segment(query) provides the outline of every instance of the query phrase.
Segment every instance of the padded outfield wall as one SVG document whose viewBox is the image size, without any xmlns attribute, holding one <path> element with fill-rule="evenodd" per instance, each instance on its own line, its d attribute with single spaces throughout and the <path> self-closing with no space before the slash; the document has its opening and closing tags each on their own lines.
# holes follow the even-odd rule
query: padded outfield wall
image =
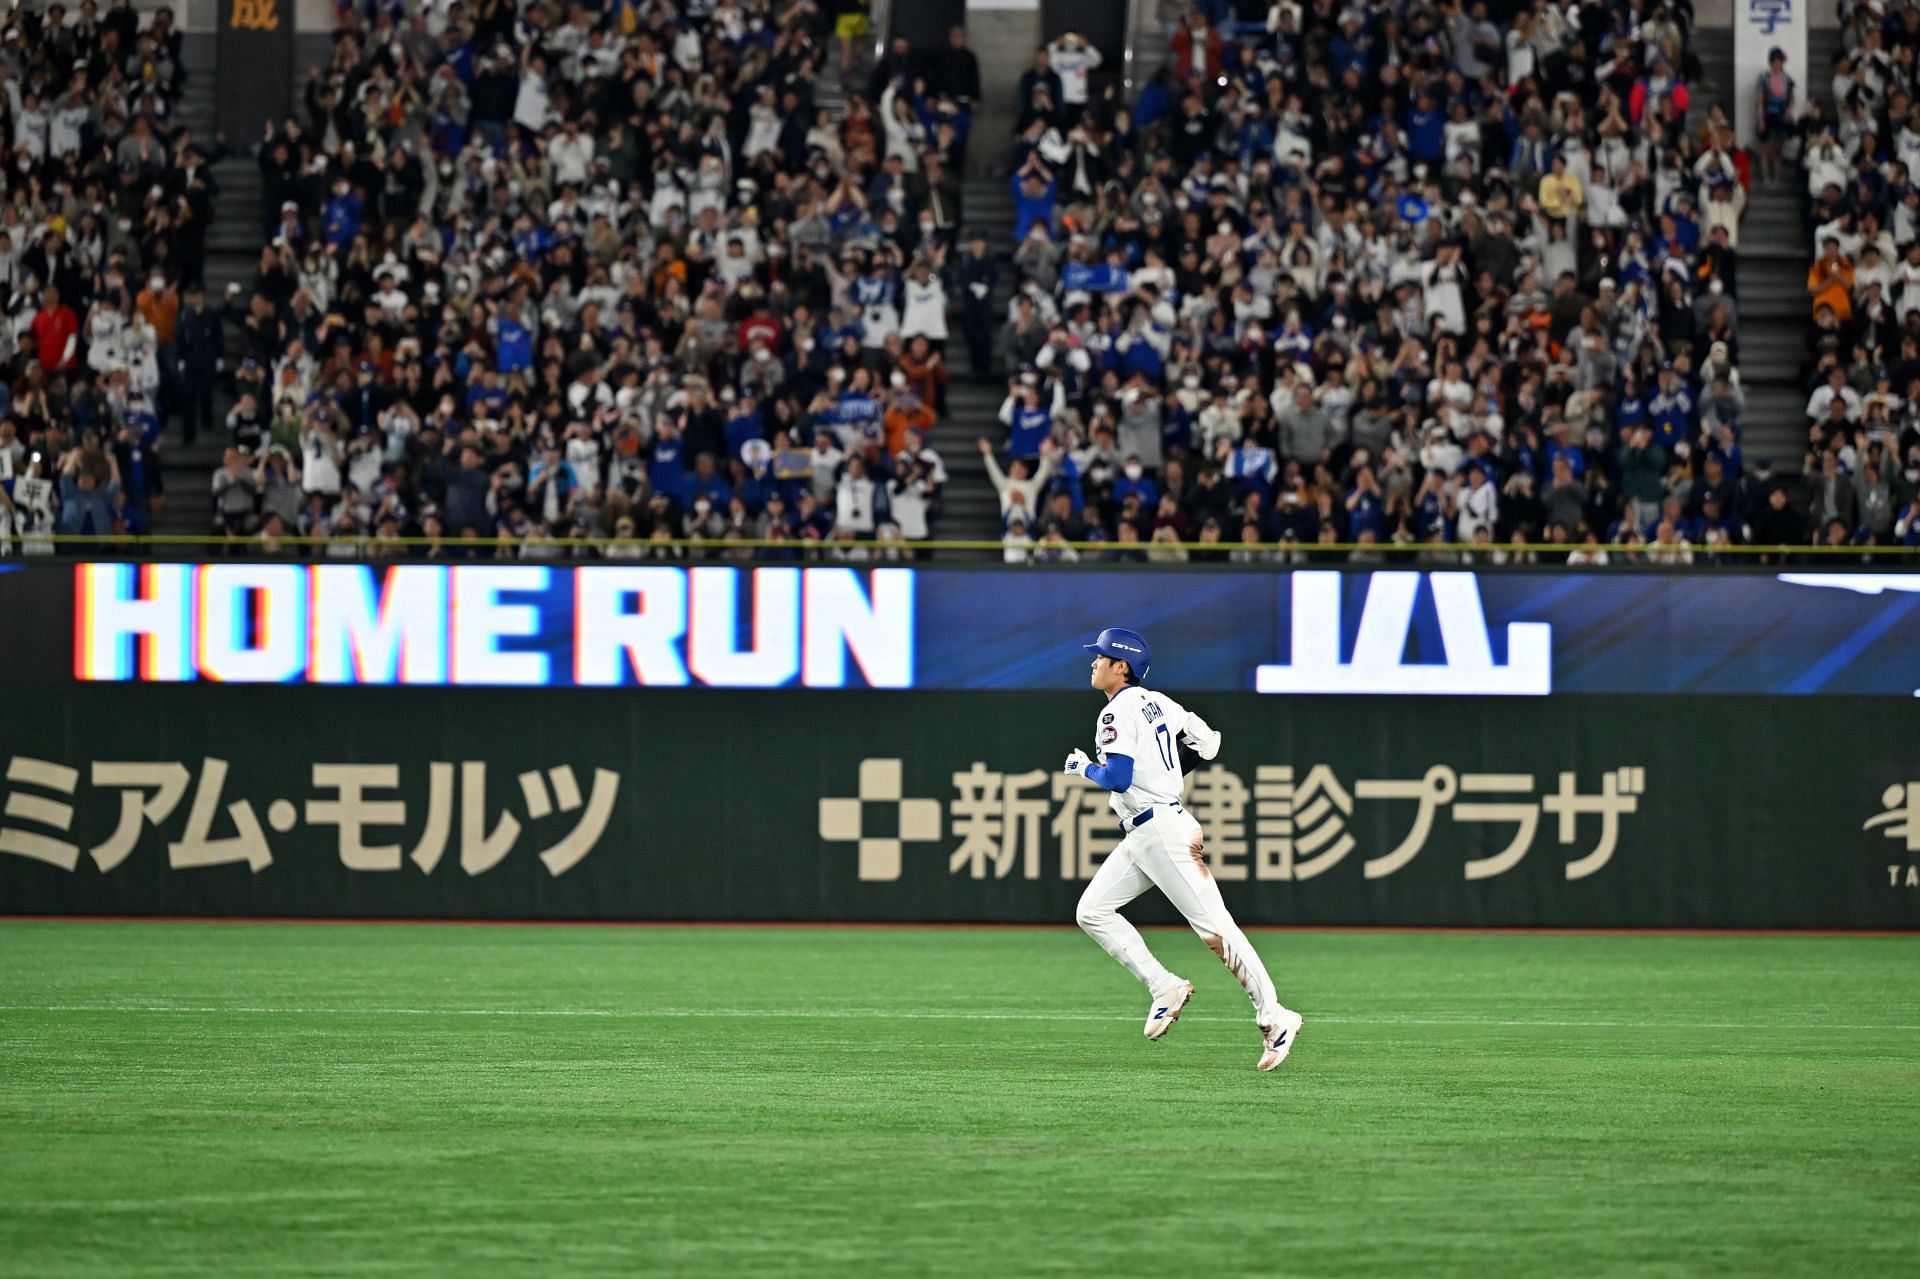
<svg viewBox="0 0 1920 1279">
<path fill-rule="evenodd" d="M 1152 684 L 1202 711 L 1226 736 L 1220 759 L 1188 764 L 1187 806 L 1206 824 L 1214 869 L 1235 912 L 1247 923 L 1914 929 L 1920 917 L 1920 576 L 1181 569 L 1030 571 L 585 565 L 37 564 L 0 570 L 0 722 L 5 724 L 0 910 L 9 913 L 600 919 L 1062 921 L 1118 831 L 1099 791 L 1057 773 L 1068 749 L 1091 746 L 1103 702 L 1086 688 L 1085 640 L 1104 624 L 1136 625 L 1156 646 Z M 1173 918 L 1151 897 L 1139 918 Z"/>
</svg>

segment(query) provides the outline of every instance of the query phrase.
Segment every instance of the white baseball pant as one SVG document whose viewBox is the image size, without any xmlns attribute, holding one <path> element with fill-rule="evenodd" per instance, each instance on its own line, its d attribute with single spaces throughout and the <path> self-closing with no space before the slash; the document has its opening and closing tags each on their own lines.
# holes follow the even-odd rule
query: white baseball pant
<svg viewBox="0 0 1920 1279">
<path fill-rule="evenodd" d="M 1152 887 L 1159 887 L 1247 992 L 1258 1026 L 1276 1025 L 1282 1011 L 1273 983 L 1258 955 L 1230 915 L 1215 879 L 1189 852 L 1200 826 L 1184 809 L 1174 805 L 1154 805 L 1150 820 L 1133 828 L 1097 870 L 1078 903 L 1075 922 L 1156 996 L 1180 981 L 1154 957 L 1138 930 L 1117 911 Z"/>
</svg>

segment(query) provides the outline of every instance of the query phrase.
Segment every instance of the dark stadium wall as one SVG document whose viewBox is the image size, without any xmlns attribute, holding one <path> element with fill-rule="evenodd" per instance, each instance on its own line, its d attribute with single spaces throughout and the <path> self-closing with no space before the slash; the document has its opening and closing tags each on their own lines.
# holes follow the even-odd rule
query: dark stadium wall
<svg viewBox="0 0 1920 1279">
<path fill-rule="evenodd" d="M 1096 695 L 1067 693 L 236 688 L 204 684 L 5 688 L 6 802 L 0 824 L 0 909 L 3 913 L 537 919 L 1069 922 L 1084 882 L 1119 836 L 1102 792 L 1057 771 L 1069 748 L 1089 745 L 1103 709 Z M 1252 924 L 1903 929 L 1920 927 L 1920 761 L 1910 701 L 1740 697 L 1282 698 L 1220 693 L 1192 700 L 1226 736 L 1216 762 L 1187 758 L 1187 805 L 1206 826 L 1211 864 L 1236 915 Z M 1175 922 L 1152 893 L 1135 917 Z"/>
<path fill-rule="evenodd" d="M 217 0 L 218 19 L 216 65 L 218 126 L 237 139 L 256 140 L 265 121 L 283 118 L 293 104 L 294 5 L 286 0 Z"/>
<path fill-rule="evenodd" d="M 1029 67 L 1041 33 L 1037 0 L 1028 5 L 972 9 L 966 15 L 969 45 L 977 58 L 981 77 L 982 99 L 975 106 L 971 137 L 982 139 L 1010 138 L 1020 110 L 1015 98 L 1019 76 Z M 1005 150 L 995 146 L 978 145 L 968 148 L 968 176 L 978 178 L 999 175 L 997 180 L 1004 184 Z"/>
<path fill-rule="evenodd" d="M 890 5 L 886 13 L 889 24 L 888 36 L 905 37 L 916 54 L 931 53 L 946 47 L 950 27 L 967 25 L 967 12 L 964 0 L 915 0 L 915 3 Z"/>
</svg>

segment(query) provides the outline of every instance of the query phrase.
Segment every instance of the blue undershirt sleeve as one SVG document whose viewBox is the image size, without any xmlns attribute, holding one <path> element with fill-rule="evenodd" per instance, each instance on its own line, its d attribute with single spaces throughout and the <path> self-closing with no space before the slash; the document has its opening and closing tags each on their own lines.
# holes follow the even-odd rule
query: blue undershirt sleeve
<svg viewBox="0 0 1920 1279">
<path fill-rule="evenodd" d="M 1099 785 L 1114 792 L 1124 792 L 1131 786 L 1134 764 L 1132 756 L 1109 754 L 1107 765 L 1094 764 L 1086 768 L 1085 777 Z"/>
</svg>

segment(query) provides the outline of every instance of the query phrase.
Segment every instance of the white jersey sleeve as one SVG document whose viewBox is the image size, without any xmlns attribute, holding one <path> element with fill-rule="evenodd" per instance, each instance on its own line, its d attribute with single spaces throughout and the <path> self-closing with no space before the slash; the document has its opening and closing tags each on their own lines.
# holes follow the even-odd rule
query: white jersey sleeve
<svg viewBox="0 0 1920 1279">
<path fill-rule="evenodd" d="M 1200 758 L 1212 761 L 1218 754 L 1222 739 L 1221 733 L 1210 725 L 1197 713 L 1187 711 L 1185 721 L 1180 731 L 1180 735 L 1187 745 L 1193 749 Z"/>
</svg>

